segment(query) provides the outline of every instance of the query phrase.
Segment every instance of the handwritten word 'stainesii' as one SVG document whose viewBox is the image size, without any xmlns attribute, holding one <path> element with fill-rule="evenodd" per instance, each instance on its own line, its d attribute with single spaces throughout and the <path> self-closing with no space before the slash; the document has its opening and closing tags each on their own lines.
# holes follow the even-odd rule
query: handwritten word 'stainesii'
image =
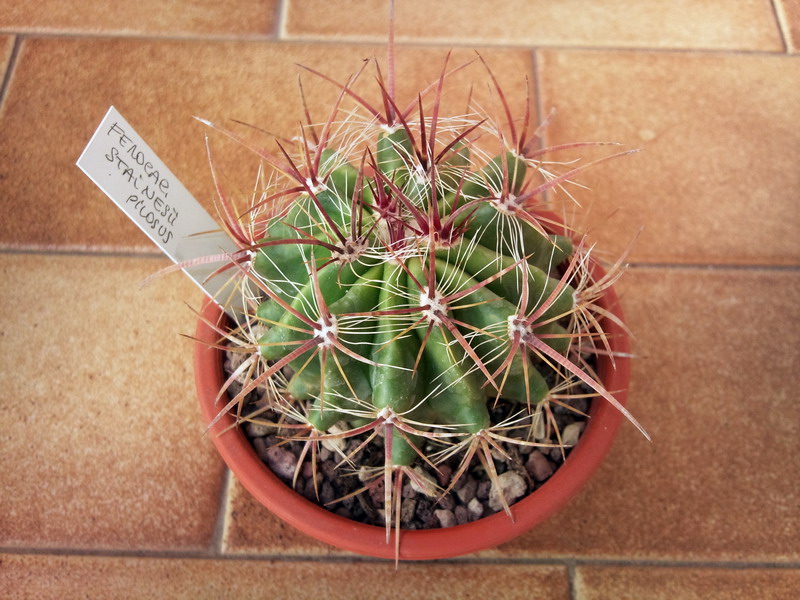
<svg viewBox="0 0 800 600">
<path fill-rule="evenodd" d="M 178 210 L 167 202 L 170 183 L 147 158 L 145 153 L 126 133 L 123 127 L 115 121 L 106 133 L 114 140 L 109 152 L 105 154 L 106 160 L 113 163 L 138 194 L 130 194 L 126 200 L 152 230 L 157 233 L 163 243 L 168 243 L 174 235 L 172 229 L 178 216 Z"/>
</svg>

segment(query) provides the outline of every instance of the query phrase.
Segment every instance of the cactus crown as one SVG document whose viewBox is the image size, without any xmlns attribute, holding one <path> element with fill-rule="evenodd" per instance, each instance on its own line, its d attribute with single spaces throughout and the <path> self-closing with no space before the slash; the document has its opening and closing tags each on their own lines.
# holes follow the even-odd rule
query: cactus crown
<svg viewBox="0 0 800 600">
<path fill-rule="evenodd" d="M 391 494 L 403 477 L 419 477 L 411 467 L 416 460 L 434 465 L 439 457 L 464 453 L 454 483 L 476 455 L 492 474 L 492 455 L 501 440 L 537 446 L 532 436 L 508 434 L 513 428 L 533 428 L 535 420 L 547 418 L 549 404 L 572 395 L 597 395 L 614 404 L 633 420 L 596 378 L 589 357 L 609 349 L 600 321 L 614 317 L 595 303 L 616 274 L 595 281 L 590 274 L 590 248 L 573 232 L 544 210 L 544 192 L 561 185 L 593 162 L 555 176 L 541 157 L 562 147 L 540 149 L 538 131 L 532 131 L 530 111 L 516 121 L 489 66 L 485 67 L 506 117 L 500 122 L 477 110 L 466 116 L 445 119 L 439 114 L 443 87 L 449 72 L 446 59 L 440 77 L 407 108 L 397 106 L 392 85 L 377 77 L 383 110 L 376 109 L 352 91 L 352 80 L 338 86 L 338 97 L 325 124 L 303 126 L 295 149 L 279 141 L 275 153 L 253 147 L 274 174 L 244 217 L 237 218 L 226 193 L 218 186 L 226 227 L 241 249 L 224 268 L 235 267 L 250 311 L 235 330 L 222 332 L 244 359 L 225 385 L 244 379 L 243 387 L 220 413 L 233 412 L 242 420 L 257 422 L 267 409 L 282 415 L 280 426 L 289 427 L 314 455 L 319 442 L 367 433 L 384 439 L 387 536 L 395 504 Z M 499 398 L 514 404 L 513 416 L 504 423 L 492 422 L 490 409 Z M 256 412 L 240 409 L 252 392 L 266 388 Z M 349 96 L 361 109 L 340 122 L 342 101 Z M 481 149 L 487 137 L 502 149 L 493 157 Z M 248 145 L 232 131 L 209 123 L 215 130 Z M 428 456 L 423 448 L 440 444 L 440 454 Z"/>
</svg>

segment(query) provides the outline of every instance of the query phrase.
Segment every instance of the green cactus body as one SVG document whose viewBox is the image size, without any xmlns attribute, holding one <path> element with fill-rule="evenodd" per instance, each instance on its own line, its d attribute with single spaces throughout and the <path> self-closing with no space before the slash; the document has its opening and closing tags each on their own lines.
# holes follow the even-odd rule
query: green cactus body
<svg viewBox="0 0 800 600">
<path fill-rule="evenodd" d="M 380 136 L 376 145 L 377 166 L 380 170 L 391 177 L 396 176 L 396 182 L 401 187 L 409 177 L 409 166 L 414 162 L 414 150 L 410 139 L 404 129 L 399 128 L 388 134 Z"/>
<path fill-rule="evenodd" d="M 413 144 L 404 128 L 379 137 L 376 144 L 376 165 L 385 177 L 362 177 L 367 196 L 354 190 L 359 177 L 356 167 L 331 150 L 322 155 L 321 166 L 327 182 L 314 201 L 308 193 L 300 193 L 288 212 L 269 223 L 267 240 L 312 238 L 334 244 L 341 233 L 351 231 L 353 207 L 362 212 L 358 219 L 370 225 L 371 234 L 363 241 L 369 252 L 344 265 L 327 247 L 297 243 L 263 247 L 254 262 L 255 271 L 294 311 L 288 311 L 272 298 L 260 304 L 257 314 L 269 328 L 258 342 L 263 359 L 275 361 L 289 355 L 298 345 L 322 334 L 311 330 L 301 315 L 315 323 L 327 315 L 336 321 L 335 342 L 320 342 L 314 351 L 294 358 L 286 393 L 295 400 L 307 402 L 308 421 L 321 432 L 338 423 L 361 424 L 371 415 L 390 414 L 414 423 L 421 432 L 441 425 L 473 435 L 490 426 L 489 406 L 498 396 L 530 407 L 549 393 L 545 375 L 550 368 L 525 352 L 519 352 L 510 344 L 509 322 L 516 316 L 531 314 L 548 301 L 537 320 L 551 336 L 546 342 L 565 355 L 569 345 L 567 333 L 555 320 L 572 311 L 574 289 L 567 284 L 551 299 L 559 281 L 545 270 L 562 262 L 572 249 L 568 238 L 545 237 L 519 220 L 525 234 L 512 239 L 518 245 L 507 252 L 508 241 L 500 241 L 492 224 L 498 212 L 487 198 L 503 190 L 518 194 L 527 172 L 525 162 L 510 151 L 475 171 L 466 144 L 454 145 L 437 168 L 437 195 L 453 198 L 461 184 L 461 202 L 484 201 L 466 224 L 463 217 L 454 220 L 465 225 L 463 235 L 447 246 L 431 248 L 412 231 L 433 224 L 431 177 L 417 162 Z M 419 435 L 393 432 L 391 461 L 396 465 L 409 465 L 417 458 Z M 380 187 L 389 195 L 401 195 L 393 222 L 379 228 L 382 217 L 373 207 L 373 191 Z M 438 201 L 440 222 L 446 220 L 455 204 Z M 397 220 L 404 219 L 403 239 L 386 233 L 401 230 Z M 436 298 L 442 299 L 441 319 L 436 315 Z M 525 288 L 528 302 L 520 307 Z"/>
</svg>

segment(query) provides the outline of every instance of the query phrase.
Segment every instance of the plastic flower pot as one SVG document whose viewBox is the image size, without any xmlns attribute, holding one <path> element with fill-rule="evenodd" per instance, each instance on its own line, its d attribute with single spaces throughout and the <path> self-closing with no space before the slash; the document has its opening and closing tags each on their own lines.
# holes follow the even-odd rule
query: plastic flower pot
<svg viewBox="0 0 800 600">
<path fill-rule="evenodd" d="M 560 509 L 584 486 L 603 460 L 611 446 L 623 416 L 603 398 L 595 398 L 591 404 L 588 423 L 578 443 L 552 477 L 539 488 L 511 506 L 513 520 L 502 511 L 467 524 L 445 528 L 422 530 L 400 530 L 399 556 L 395 555 L 394 530 L 388 544 L 384 527 L 362 524 L 337 515 L 309 501 L 278 478 L 260 459 L 242 430 L 233 426 L 233 418 L 227 414 L 217 422 L 209 434 L 224 461 L 247 490 L 272 513 L 299 530 L 321 541 L 342 549 L 369 556 L 405 560 L 441 559 L 472 553 L 502 544 L 530 530 Z M 209 345 L 218 341 L 218 334 L 203 321 L 199 319 L 196 332 L 195 365 L 196 384 L 201 408 L 207 423 L 212 421 L 224 403 L 215 404 L 215 399 L 225 379 L 223 372 L 223 352 Z M 607 319 L 603 324 L 613 352 L 618 355 L 614 361 L 603 355 L 597 357 L 598 375 L 606 390 L 614 390 L 616 399 L 624 406 L 630 377 L 630 340 L 622 327 Z M 228 318 L 212 300 L 206 300 L 202 308 L 202 316 L 209 321 L 224 326 Z M 623 316 L 615 291 L 608 289 L 599 304 L 622 320 Z M 605 273 L 594 263 L 593 274 L 596 281 Z"/>
</svg>

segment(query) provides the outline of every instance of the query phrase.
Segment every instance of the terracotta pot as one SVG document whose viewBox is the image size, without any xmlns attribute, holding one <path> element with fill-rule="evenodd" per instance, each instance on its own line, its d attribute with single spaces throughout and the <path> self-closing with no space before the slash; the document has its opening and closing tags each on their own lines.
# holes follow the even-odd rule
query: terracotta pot
<svg viewBox="0 0 800 600">
<path fill-rule="evenodd" d="M 442 529 L 401 531 L 399 554 L 401 560 L 439 559 L 471 553 L 493 547 L 526 532 L 556 512 L 582 487 L 597 468 L 610 448 L 622 418 L 621 414 L 603 399 L 595 399 L 591 404 L 590 418 L 579 442 L 556 473 L 537 490 L 512 506 L 513 522 L 503 511 L 468 524 Z M 310 502 L 281 481 L 260 459 L 240 429 L 231 429 L 219 435 L 233 423 L 232 418 L 226 415 L 215 426 L 210 436 L 223 459 L 245 488 L 275 515 L 314 538 L 345 550 L 376 557 L 395 558 L 394 540 L 387 544 L 383 527 L 361 524 L 334 514 Z M 203 344 L 217 341 L 218 333 L 199 319 L 196 333 L 195 368 L 197 389 L 202 410 L 208 423 L 217 415 L 219 407 L 213 403 L 224 380 L 222 352 Z M 616 391 L 615 397 L 625 405 L 630 375 L 629 340 L 625 332 L 616 323 L 606 320 L 604 327 L 609 336 L 612 349 L 626 355 L 616 359 L 616 369 L 607 357 L 599 356 L 598 374 L 606 389 Z M 202 309 L 203 317 L 214 323 L 225 324 L 226 317 L 213 301 L 207 300 Z M 622 319 L 622 313 L 615 292 L 609 289 L 600 304 Z M 594 264 L 595 279 L 602 276 L 602 270 Z"/>
</svg>

